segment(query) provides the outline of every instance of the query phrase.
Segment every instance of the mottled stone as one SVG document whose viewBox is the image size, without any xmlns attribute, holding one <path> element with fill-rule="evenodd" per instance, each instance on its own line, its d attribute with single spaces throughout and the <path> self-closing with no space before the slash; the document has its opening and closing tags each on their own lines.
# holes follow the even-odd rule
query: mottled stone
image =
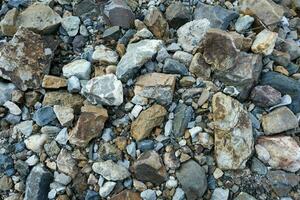
<svg viewBox="0 0 300 200">
<path fill-rule="evenodd" d="M 93 53 L 92 58 L 94 62 L 98 62 L 100 64 L 117 64 L 118 60 L 118 56 L 119 57 L 117 53 L 111 49 L 103 45 L 100 45 L 95 47 L 95 51 Z"/>
<path fill-rule="evenodd" d="M 252 90 L 251 95 L 251 99 L 255 105 L 262 107 L 268 107 L 273 106 L 280 103 L 281 99 L 281 93 L 275 89 L 270 86 L 266 85 L 267 86 L 257 86 Z"/>
<path fill-rule="evenodd" d="M 188 9 L 183 3 L 179 1 L 174 1 L 176 2 L 172 2 L 167 8 L 165 14 L 166 12 L 166 18 L 170 26 L 174 28 L 178 28 L 188 22 L 190 18 L 190 13 Z"/>
<path fill-rule="evenodd" d="M 59 77 L 50 75 L 45 75 L 42 82 L 42 87 L 48 89 L 55 89 L 62 88 L 67 86 L 67 80 L 64 78 Z"/>
<path fill-rule="evenodd" d="M 253 137 L 251 121 L 247 112 L 238 101 L 219 92 L 213 96 L 212 103 L 213 117 L 214 123 L 215 145 L 215 155 L 217 163 L 219 168 L 224 169 L 241 169 L 245 168 L 246 163 L 252 153 L 254 141 Z"/>
<path fill-rule="evenodd" d="M 204 78 L 205 79 L 209 79 L 211 74 L 211 70 L 210 65 L 206 63 L 201 53 L 196 53 L 193 57 L 193 58 L 189 67 L 189 70 L 190 72 L 198 77 Z"/>
<path fill-rule="evenodd" d="M 111 200 L 141 200 L 140 195 L 138 192 L 136 192 L 129 190 L 124 190 L 118 194 L 111 197 Z"/>
<path fill-rule="evenodd" d="M 39 109 L 35 112 L 33 116 L 33 120 L 40 126 L 43 126 L 48 124 L 56 118 L 55 114 L 52 107 L 48 106 L 44 106 L 46 107 L 43 107 Z"/>
<path fill-rule="evenodd" d="M 71 152 L 65 149 L 61 149 L 61 150 L 58 156 L 57 157 L 56 161 L 58 170 L 72 177 L 73 178 L 78 175 L 78 170 L 77 163 L 73 157 L 72 156 Z"/>
<path fill-rule="evenodd" d="M 90 78 L 91 68 L 91 63 L 83 59 L 79 59 L 81 60 L 76 60 L 62 67 L 63 74 L 65 77 L 70 78 L 71 76 L 75 76 L 80 79 L 88 80 Z"/>
<path fill-rule="evenodd" d="M 7 83 L 3 82 L 0 81 L 0 105 L 2 105 L 7 101 L 12 99 L 12 95 L 14 90 L 16 89 L 15 85 L 11 83 Z"/>
<path fill-rule="evenodd" d="M 246 31 L 250 28 L 254 21 L 254 18 L 248 15 L 243 15 L 245 16 L 240 16 L 237 20 L 235 24 L 235 30 L 240 33 L 242 33 Z"/>
<path fill-rule="evenodd" d="M 169 74 L 175 74 L 186 75 L 188 74 L 188 70 L 185 66 L 185 65 L 174 59 L 169 58 L 168 57 L 165 61 L 163 68 L 163 72 Z"/>
<path fill-rule="evenodd" d="M 265 55 L 269 55 L 272 53 L 275 46 L 275 43 L 277 39 L 277 35 L 279 35 L 275 32 L 272 32 L 267 29 L 265 29 L 259 33 L 256 37 L 252 45 L 251 50 L 255 53 L 262 53 Z"/>
<path fill-rule="evenodd" d="M 25 140 L 24 141 L 25 144 L 27 149 L 32 150 L 34 152 L 39 153 L 42 149 L 44 144 L 47 140 L 48 139 L 48 135 L 46 134 L 35 134 L 30 136 Z"/>
<path fill-rule="evenodd" d="M 53 108 L 53 110 L 57 118 L 62 126 L 66 126 L 67 127 L 72 126 L 72 124 L 74 117 L 74 110 L 72 108 L 58 105 L 55 105 Z"/>
<path fill-rule="evenodd" d="M 192 118 L 193 114 L 193 110 L 191 106 L 188 106 L 184 104 L 180 103 L 179 103 L 176 108 L 174 112 L 173 132 L 173 133 L 175 137 L 182 137 L 188 124 Z"/>
<path fill-rule="evenodd" d="M 130 176 L 130 174 L 128 170 L 123 166 L 115 163 L 111 160 L 106 160 L 108 161 L 101 162 L 97 162 L 92 165 L 92 170 L 98 174 L 102 175 L 105 179 L 115 181 L 121 180 L 125 179 Z"/>
<path fill-rule="evenodd" d="M 81 19 L 77 16 L 66 16 L 68 17 L 63 17 L 61 23 L 62 23 L 62 27 L 63 27 L 70 37 L 72 37 L 76 36 L 79 30 L 80 20 Z"/>
<path fill-rule="evenodd" d="M 3 35 L 12 36 L 16 33 L 17 30 L 16 23 L 18 12 L 16 8 L 12 8 L 14 9 L 9 10 L 1 21 L 0 24 L 0 28 Z"/>
<path fill-rule="evenodd" d="M 300 148 L 296 141 L 291 137 L 289 136 L 273 136 L 275 137 L 268 136 L 270 137 L 263 136 L 258 139 L 257 144 L 255 147 L 258 158 L 265 163 L 269 164 L 273 169 L 282 169 L 287 171 L 294 172 L 298 171 L 300 168 Z"/>
</svg>

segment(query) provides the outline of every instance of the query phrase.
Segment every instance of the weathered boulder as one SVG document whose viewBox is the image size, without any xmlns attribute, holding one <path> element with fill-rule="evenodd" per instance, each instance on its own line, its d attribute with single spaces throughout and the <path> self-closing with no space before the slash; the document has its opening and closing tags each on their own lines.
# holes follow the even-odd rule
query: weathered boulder
<svg viewBox="0 0 300 200">
<path fill-rule="evenodd" d="M 167 8 L 165 14 L 166 14 L 166 18 L 170 26 L 174 28 L 178 28 L 188 22 L 190 18 L 190 13 L 188 9 L 182 2 L 178 1 L 173 1 Z"/>
</svg>

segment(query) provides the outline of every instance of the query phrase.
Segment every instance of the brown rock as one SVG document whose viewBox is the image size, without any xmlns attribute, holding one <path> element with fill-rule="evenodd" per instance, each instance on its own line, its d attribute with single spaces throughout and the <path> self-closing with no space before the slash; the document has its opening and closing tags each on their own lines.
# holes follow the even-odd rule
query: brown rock
<svg viewBox="0 0 300 200">
<path fill-rule="evenodd" d="M 0 191 L 5 191 L 9 190 L 13 187 L 13 183 L 12 179 L 8 176 L 5 175 L 1 177 L 0 180 Z"/>
<path fill-rule="evenodd" d="M 0 25 L 1 31 L 3 35 L 12 36 L 16 33 L 17 29 L 16 25 L 16 21 L 18 13 L 17 9 L 16 8 L 12 8 L 14 9 L 9 10 L 6 14 L 2 21 L 1 20 Z"/>
<path fill-rule="evenodd" d="M 155 104 L 146 110 L 141 112 L 137 119 L 132 123 L 131 128 L 131 136 L 138 141 L 143 139 L 149 136 L 154 128 L 161 125 L 163 123 L 165 115 L 167 114 L 167 110 L 162 106 Z"/>
<path fill-rule="evenodd" d="M 201 53 L 196 53 L 193 58 L 189 67 L 189 71 L 194 74 L 198 77 L 200 77 L 204 79 L 209 79 L 211 74 L 211 70 L 210 65 L 207 64 L 204 59 Z"/>
<path fill-rule="evenodd" d="M 287 171 L 294 172 L 298 171 L 300 168 L 300 148 L 296 141 L 291 137 L 289 136 L 273 136 L 275 137 L 267 136 L 269 137 L 264 136 L 260 137 L 257 141 L 257 145 L 255 147 L 258 158 L 265 163 L 267 163 L 274 169 L 282 169 Z"/>
<path fill-rule="evenodd" d="M 75 127 L 71 130 L 69 140 L 70 143 L 77 146 L 84 147 L 94 138 L 98 136 L 101 132 L 108 117 L 107 110 L 103 108 L 101 108 L 94 106 L 89 106 L 85 106 L 81 108 L 81 113 Z"/>
<path fill-rule="evenodd" d="M 59 77 L 50 75 L 45 75 L 43 79 L 42 86 L 43 88 L 52 89 L 56 89 L 60 88 L 68 86 L 67 85 L 67 80 L 64 78 Z"/>
<path fill-rule="evenodd" d="M 147 151 L 139 156 L 135 163 L 134 162 L 133 169 L 134 173 L 137 179 L 146 182 L 150 182 L 154 184 L 159 185 L 165 181 L 166 181 L 167 177 L 167 173 L 165 168 L 159 155 L 154 151 Z"/>
<path fill-rule="evenodd" d="M 111 198 L 111 200 L 141 200 L 140 194 L 138 192 L 134 192 L 130 190 L 125 190 L 116 195 Z"/>
<path fill-rule="evenodd" d="M 263 107 L 266 107 L 273 106 L 280 103 L 281 99 L 281 93 L 275 89 L 270 86 L 266 85 L 267 86 L 257 86 L 252 90 L 251 95 L 251 99 L 255 105 Z"/>
<path fill-rule="evenodd" d="M 233 40 L 234 44 L 235 44 L 236 48 L 242 51 L 246 51 L 250 50 L 252 43 L 253 42 L 251 38 L 247 37 L 242 36 L 244 35 L 239 34 L 236 32 L 229 32 L 230 35 Z"/>
<path fill-rule="evenodd" d="M 78 170 L 77 165 L 77 163 L 68 150 L 64 149 L 62 149 L 57 157 L 56 163 L 57 161 L 57 166 L 59 170 L 60 171 L 74 178 L 77 174 Z"/>
<path fill-rule="evenodd" d="M 272 32 L 267 29 L 265 29 L 259 33 L 256 37 L 253 43 L 251 48 L 254 53 L 261 53 L 265 55 L 271 55 L 275 46 L 275 43 L 277 39 L 278 34 L 276 32 Z"/>
<path fill-rule="evenodd" d="M 144 22 L 145 24 L 149 29 L 157 38 L 162 39 L 166 39 L 168 38 L 169 30 L 169 26 L 163 15 L 159 10 L 158 8 L 154 7 L 150 7 L 148 10 L 148 12 L 145 17 Z"/>
</svg>

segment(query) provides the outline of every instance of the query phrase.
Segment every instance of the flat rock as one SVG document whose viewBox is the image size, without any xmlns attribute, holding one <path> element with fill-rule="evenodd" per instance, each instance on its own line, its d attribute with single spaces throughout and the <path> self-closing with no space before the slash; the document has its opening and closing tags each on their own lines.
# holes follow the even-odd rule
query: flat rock
<svg viewBox="0 0 300 200">
<path fill-rule="evenodd" d="M 46 107 L 43 107 L 39 109 L 35 112 L 33 116 L 33 120 L 40 126 L 43 126 L 48 124 L 55 119 L 56 119 L 56 117 L 52 107 L 48 106 L 44 106 Z"/>
<path fill-rule="evenodd" d="M 28 89 L 39 89 L 44 75 L 49 72 L 50 63 L 53 56 L 52 50 L 48 46 L 41 36 L 30 31 L 24 28 L 20 28 L 14 36 L 8 43 L 4 43 L 0 48 L 0 77 L 10 81 L 16 85 L 20 89 L 24 91 Z"/>
<path fill-rule="evenodd" d="M 289 136 L 277 136 L 271 137 L 272 136 L 267 137 L 265 136 L 259 138 L 255 147 L 258 158 L 265 163 L 269 164 L 273 169 L 282 169 L 287 171 L 294 172 L 298 171 L 300 168 L 300 148 L 296 141 L 291 137 Z"/>
<path fill-rule="evenodd" d="M 176 78 L 174 75 L 170 75 L 161 73 L 148 73 L 146 74 L 138 77 L 136 82 L 135 84 L 134 91 L 135 95 L 139 95 L 139 96 L 151 99 L 154 99 L 157 103 L 166 104 L 170 104 L 172 101 L 176 82 Z"/>
<path fill-rule="evenodd" d="M 297 118 L 291 110 L 286 107 L 280 107 L 269 113 L 265 115 L 263 115 L 262 120 L 262 126 L 266 135 L 270 135 L 278 133 L 281 133 L 288 130 L 293 129 L 298 127 L 298 120 Z"/>
<path fill-rule="evenodd" d="M 61 150 L 57 157 L 56 161 L 58 170 L 72 177 L 73 178 L 78 175 L 78 169 L 76 160 L 73 158 L 71 152 L 65 149 L 61 149 Z"/>
<path fill-rule="evenodd" d="M 275 46 L 275 43 L 277 39 L 278 34 L 276 32 L 272 32 L 267 29 L 265 29 L 259 33 L 256 37 L 253 43 L 251 48 L 254 53 L 261 53 L 265 55 L 271 55 Z"/>
<path fill-rule="evenodd" d="M 190 106 L 184 105 L 186 104 L 179 103 L 176 108 L 174 112 L 173 128 L 172 131 L 175 137 L 182 137 L 188 124 L 192 118 L 193 114 L 193 108 Z"/>
<path fill-rule="evenodd" d="M 124 190 L 118 194 L 111 197 L 111 200 L 141 200 L 140 195 L 138 192 L 136 192 L 129 190 Z"/>
<path fill-rule="evenodd" d="M 111 160 L 106 160 L 108 161 L 101 162 L 97 162 L 92 165 L 92 168 L 95 173 L 99 174 L 105 178 L 107 180 L 109 180 L 116 181 L 125 179 L 130 176 L 130 174 L 128 170 L 123 166 L 115 163 Z"/>
<path fill-rule="evenodd" d="M 119 57 L 117 53 L 111 49 L 103 45 L 100 45 L 95 47 L 95 51 L 93 53 L 92 58 L 93 62 L 96 62 L 100 64 L 117 64 L 118 60 L 118 56 Z"/>
<path fill-rule="evenodd" d="M 50 183 L 51 183 L 53 179 L 53 175 L 47 170 L 39 165 L 38 165 L 34 167 L 33 167 L 28 177 L 27 176 L 26 184 L 25 195 L 24 200 L 34 200 L 47 199 L 48 192 L 50 189 Z"/>
<path fill-rule="evenodd" d="M 175 74 L 186 75 L 188 74 L 188 70 L 185 66 L 185 65 L 176 60 L 171 58 L 167 58 L 165 61 L 163 68 L 163 72 L 169 74 Z"/>
<path fill-rule="evenodd" d="M 73 108 L 57 105 L 56 104 L 53 108 L 54 114 L 55 112 L 56 117 L 62 126 L 64 126 L 68 127 L 72 126 L 72 124 L 74 117 L 74 109 L 71 109 Z"/>
<path fill-rule="evenodd" d="M 167 173 L 164 165 L 159 155 L 154 151 L 147 151 L 139 156 L 133 165 L 133 170 L 135 175 L 137 179 L 146 182 L 150 182 L 154 184 L 159 185 L 166 181 L 167 179 Z"/>
<path fill-rule="evenodd" d="M 103 108 L 101 108 L 94 106 L 88 106 L 88 105 L 81 108 L 81 113 L 77 122 L 74 128 L 70 131 L 69 142 L 77 146 L 83 147 L 87 146 L 90 141 L 99 135 L 104 127 L 104 125 L 108 117 L 107 110 Z"/>
<path fill-rule="evenodd" d="M 1 82 L 0 80 L 0 105 L 3 105 L 6 101 L 11 100 L 11 96 L 13 92 L 16 88 L 14 84 L 10 83 Z"/>
<path fill-rule="evenodd" d="M 219 92 L 213 96 L 212 102 L 213 118 L 214 123 L 215 145 L 215 155 L 217 164 L 219 168 L 224 169 L 241 169 L 245 168 L 246 163 L 252 153 L 254 141 L 252 130 L 252 125 L 247 111 L 243 109 L 242 104 L 236 100 Z"/>
<path fill-rule="evenodd" d="M 67 80 L 64 78 L 59 77 L 50 75 L 45 75 L 42 82 L 42 87 L 48 89 L 55 89 L 62 88 L 67 86 Z"/>
<path fill-rule="evenodd" d="M 123 81 L 127 81 L 129 79 L 134 77 L 136 72 L 157 53 L 163 44 L 161 40 L 155 40 L 145 39 L 147 40 L 143 40 L 136 43 L 132 43 L 127 46 L 126 54 L 123 56 L 117 66 L 117 70 L 116 73 L 117 77 Z"/>
<path fill-rule="evenodd" d="M 75 76 L 80 79 L 88 80 L 90 78 L 91 68 L 91 63 L 83 59 L 79 59 L 81 60 L 76 60 L 64 66 L 63 67 L 62 72 L 63 70 L 63 75 L 68 78 L 72 77 L 70 76 Z"/>
<path fill-rule="evenodd" d="M 217 6 L 208 5 L 203 3 L 198 3 L 195 9 L 194 14 L 194 19 L 198 20 L 200 19 L 204 19 L 204 18 L 208 19 L 212 28 L 217 28 L 221 29 L 226 30 L 232 20 L 236 19 L 239 15 L 236 11 L 230 10 L 223 8 L 222 7 L 217 5 Z"/>
<path fill-rule="evenodd" d="M 72 37 L 76 36 L 79 30 L 80 20 L 81 19 L 77 16 L 66 16 L 68 17 L 63 17 L 61 21 L 62 26 L 68 34 L 71 38 Z"/>
<path fill-rule="evenodd" d="M 172 2 L 167 8 L 165 14 L 166 14 L 166 18 L 170 26 L 174 28 L 178 28 L 188 22 L 190 18 L 190 13 L 188 9 L 183 3 L 179 1 L 174 1 L 176 2 Z"/>
<path fill-rule="evenodd" d="M 204 194 L 207 188 L 207 178 L 205 173 L 205 169 L 202 167 L 196 162 L 192 160 L 189 160 L 189 161 L 181 165 L 180 169 L 176 171 L 176 176 L 182 187 L 182 188 L 186 195 L 187 199 L 191 200 L 195 200 L 201 198 Z"/>
<path fill-rule="evenodd" d="M 198 20 L 194 20 L 187 23 L 181 26 L 177 31 L 178 38 L 178 42 L 184 50 L 184 51 L 189 52 L 191 52 L 198 48 L 200 43 L 208 29 L 211 28 L 210 23 L 207 19 L 200 19 Z"/>
<path fill-rule="evenodd" d="M 146 110 L 141 112 L 137 119 L 131 123 L 131 136 L 138 141 L 143 139 L 149 136 L 154 128 L 161 125 L 162 124 L 167 113 L 167 111 L 164 107 L 157 104 L 155 104 Z"/>
<path fill-rule="evenodd" d="M 16 23 L 18 12 L 19 11 L 15 8 L 9 10 L 5 15 L 3 19 L 1 20 L 0 24 L 0 28 L 3 35 L 9 36 L 13 36 L 16 32 L 17 30 Z"/>
<path fill-rule="evenodd" d="M 254 88 L 253 89 L 250 96 L 254 104 L 261 107 L 268 107 L 276 105 L 280 103 L 281 101 L 281 93 L 275 89 L 270 86 L 266 85 L 264 86 L 257 86 Z"/>
<path fill-rule="evenodd" d="M 83 89 L 83 93 L 86 98 L 93 104 L 102 104 L 112 106 L 118 106 L 122 104 L 123 102 L 123 90 L 122 83 L 117 78 L 114 74 L 108 74 L 106 75 L 98 76 L 88 81 L 86 85 Z"/>
<path fill-rule="evenodd" d="M 255 200 L 257 199 L 252 196 L 244 192 L 240 192 L 238 196 L 235 198 L 233 199 L 236 200 Z"/>
</svg>

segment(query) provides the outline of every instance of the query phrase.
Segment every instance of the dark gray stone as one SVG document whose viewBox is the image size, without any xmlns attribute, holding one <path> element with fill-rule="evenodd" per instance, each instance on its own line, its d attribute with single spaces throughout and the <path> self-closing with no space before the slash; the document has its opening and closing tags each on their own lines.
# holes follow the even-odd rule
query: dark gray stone
<svg viewBox="0 0 300 200">
<path fill-rule="evenodd" d="M 190 13 L 188 9 L 183 3 L 179 1 L 175 1 L 168 6 L 166 10 L 166 18 L 170 26 L 174 28 L 178 28 L 188 22 L 190 18 Z"/>
<path fill-rule="evenodd" d="M 154 141 L 152 140 L 145 140 L 138 142 L 138 150 L 139 148 L 142 152 L 146 151 L 155 149 L 154 148 Z"/>
<path fill-rule="evenodd" d="M 281 93 L 275 89 L 270 86 L 266 85 L 262 86 L 257 86 L 252 90 L 251 95 L 251 99 L 255 105 L 263 107 L 268 107 L 273 106 L 280 103 L 281 101 Z"/>
<path fill-rule="evenodd" d="M 180 169 L 176 171 L 176 174 L 177 178 L 181 185 L 186 195 L 188 200 L 193 200 L 200 199 L 203 195 L 205 192 L 207 188 L 207 179 L 204 168 L 202 167 L 196 162 L 192 160 L 189 160 L 189 161 L 183 164 L 182 165 Z"/>
<path fill-rule="evenodd" d="M 193 110 L 191 106 L 188 106 L 184 104 L 180 103 L 176 106 L 175 113 L 173 125 L 173 133 L 175 137 L 181 137 L 184 133 L 184 132 L 187 127 L 187 126 L 191 119 L 193 114 Z"/>
<path fill-rule="evenodd" d="M 185 65 L 174 59 L 169 58 L 168 57 L 165 61 L 163 68 L 163 72 L 166 73 L 170 74 L 174 74 L 187 75 L 188 74 L 188 70 Z"/>
<path fill-rule="evenodd" d="M 256 173 L 260 175 L 266 175 L 268 171 L 267 167 L 258 159 L 255 157 L 253 157 L 251 164 L 251 171 Z"/>
<path fill-rule="evenodd" d="M 99 16 L 101 12 L 99 7 L 94 1 L 90 0 L 84 0 L 74 6 L 74 10 L 73 8 L 74 14 L 75 16 L 79 16 L 83 18 L 90 17 L 92 18 L 95 17 Z"/>
<path fill-rule="evenodd" d="M 52 107 L 48 106 L 44 107 L 43 107 L 39 109 L 35 112 L 33 116 L 33 120 L 40 126 L 43 126 L 48 124 L 56 118 L 56 116 L 54 112 Z"/>
<path fill-rule="evenodd" d="M 120 37 L 121 33 L 120 28 L 119 26 L 113 26 L 111 27 L 106 29 L 103 33 L 102 37 L 107 40 L 116 40 Z"/>
</svg>

